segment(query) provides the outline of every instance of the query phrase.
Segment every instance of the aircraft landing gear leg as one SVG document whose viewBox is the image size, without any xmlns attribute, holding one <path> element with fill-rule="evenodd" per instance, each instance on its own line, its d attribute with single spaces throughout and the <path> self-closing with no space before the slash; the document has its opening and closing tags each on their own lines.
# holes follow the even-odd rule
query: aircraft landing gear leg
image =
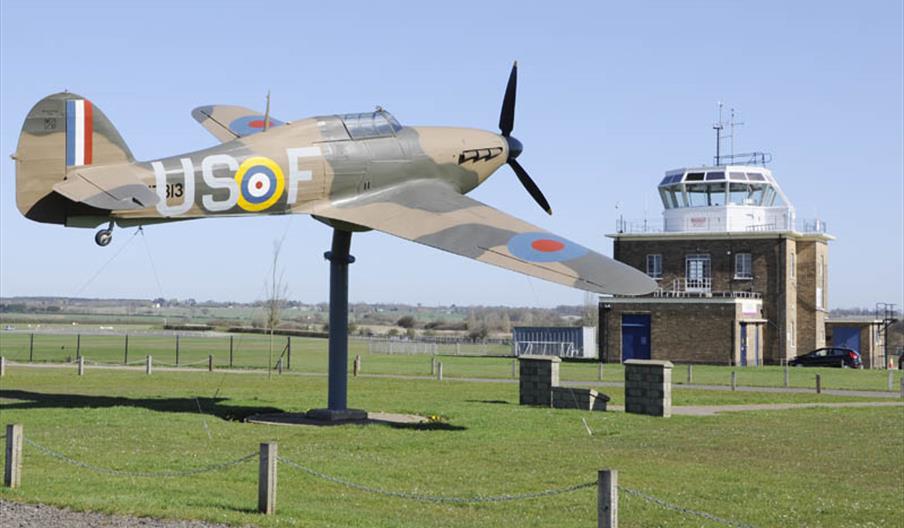
<svg viewBox="0 0 904 528">
<path fill-rule="evenodd" d="M 114 223 L 111 219 L 107 228 L 98 231 L 95 236 L 95 241 L 98 246 L 105 247 L 111 243 L 112 239 L 112 231 Z"/>
</svg>

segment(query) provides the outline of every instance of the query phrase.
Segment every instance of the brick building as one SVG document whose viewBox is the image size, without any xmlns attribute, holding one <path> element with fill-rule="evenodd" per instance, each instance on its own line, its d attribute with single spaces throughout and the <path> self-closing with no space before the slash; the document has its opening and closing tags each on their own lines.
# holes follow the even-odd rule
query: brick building
<svg viewBox="0 0 904 528">
<path fill-rule="evenodd" d="M 604 361 L 621 361 L 634 358 L 739 365 L 776 364 L 824 345 L 827 312 L 828 242 L 834 238 L 826 234 L 824 223 L 817 221 L 801 222 L 769 169 L 757 164 L 719 164 L 707 167 L 668 171 L 658 187 L 664 207 L 662 225 L 618 221 L 617 232 L 607 236 L 613 239 L 615 259 L 645 271 L 660 283 L 659 290 L 646 297 L 604 297 L 600 299 L 600 354 Z"/>
</svg>

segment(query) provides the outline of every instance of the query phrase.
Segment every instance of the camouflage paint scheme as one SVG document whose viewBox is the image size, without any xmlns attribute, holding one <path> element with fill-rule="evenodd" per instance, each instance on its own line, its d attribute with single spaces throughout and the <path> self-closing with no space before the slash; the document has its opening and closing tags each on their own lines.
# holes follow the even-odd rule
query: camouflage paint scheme
<svg viewBox="0 0 904 528">
<path fill-rule="evenodd" d="M 402 238 L 540 278 L 594 292 L 635 295 L 651 292 L 657 285 L 643 273 L 465 196 L 507 162 L 509 145 L 500 134 L 468 128 L 398 126 L 378 137 L 352 138 L 343 116 L 331 115 L 284 122 L 242 107 L 219 105 L 199 107 L 191 115 L 222 143 L 208 149 L 145 162 L 135 161 L 126 144 L 102 111 L 92 105 L 91 164 L 67 167 L 67 101 L 85 99 L 69 92 L 44 97 L 27 115 L 15 154 L 17 206 L 24 216 L 36 221 L 78 227 L 94 227 L 110 221 L 127 226 L 205 217 L 262 214 L 306 213 L 341 230 L 379 230 Z M 371 115 L 395 120 L 380 109 Z"/>
</svg>

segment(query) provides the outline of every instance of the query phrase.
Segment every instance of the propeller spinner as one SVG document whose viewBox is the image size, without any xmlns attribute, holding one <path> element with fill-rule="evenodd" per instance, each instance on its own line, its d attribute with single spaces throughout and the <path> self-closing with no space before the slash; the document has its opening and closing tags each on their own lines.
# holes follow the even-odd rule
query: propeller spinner
<svg viewBox="0 0 904 528">
<path fill-rule="evenodd" d="M 510 74 L 506 88 L 500 115 L 499 128 L 508 145 L 509 154 L 507 163 L 515 173 L 521 183 L 534 199 L 548 214 L 552 214 L 551 207 L 542 192 L 526 171 L 515 159 L 523 152 L 523 144 L 510 134 L 513 130 L 517 83 L 517 61 L 515 61 Z"/>
</svg>

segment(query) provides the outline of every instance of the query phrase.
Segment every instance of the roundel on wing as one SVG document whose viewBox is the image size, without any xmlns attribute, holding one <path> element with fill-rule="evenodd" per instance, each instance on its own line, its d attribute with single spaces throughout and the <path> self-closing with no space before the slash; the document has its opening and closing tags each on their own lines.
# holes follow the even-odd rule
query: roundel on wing
<svg viewBox="0 0 904 528">
<path fill-rule="evenodd" d="M 270 207 L 277 202 L 282 195 L 285 187 L 285 179 L 280 167 L 273 160 L 263 157 L 252 157 L 245 160 L 239 167 L 235 175 L 235 179 L 239 189 L 238 205 L 244 210 L 253 212 L 261 211 Z"/>
<path fill-rule="evenodd" d="M 229 123 L 229 129 L 236 134 L 242 137 L 263 131 L 266 117 L 263 115 L 250 115 L 238 118 Z M 284 124 L 282 121 L 270 117 L 270 128 Z"/>
<path fill-rule="evenodd" d="M 556 235 L 549 233 L 529 232 L 518 234 L 511 238 L 508 244 L 508 250 L 513 256 L 529 262 L 558 262 L 571 260 L 579 258 L 588 253 L 588 249 Z"/>
</svg>

